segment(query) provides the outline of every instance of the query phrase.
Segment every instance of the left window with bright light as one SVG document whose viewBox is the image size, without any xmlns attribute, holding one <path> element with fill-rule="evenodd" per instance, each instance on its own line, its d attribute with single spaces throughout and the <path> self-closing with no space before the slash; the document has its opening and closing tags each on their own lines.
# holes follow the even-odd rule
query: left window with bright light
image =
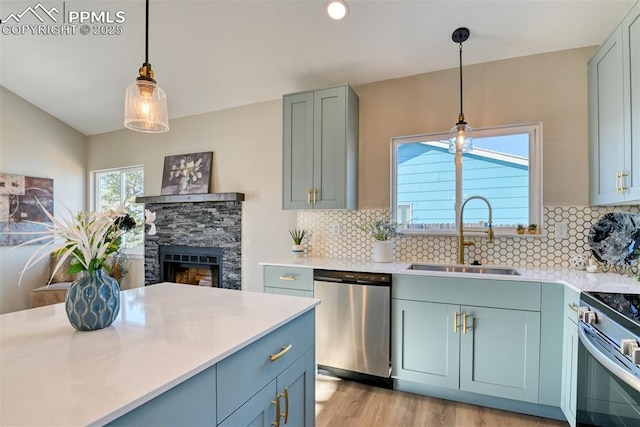
<svg viewBox="0 0 640 427">
<path fill-rule="evenodd" d="M 135 219 L 137 224 L 141 224 L 144 220 L 144 204 L 139 204 L 135 203 L 135 197 L 144 195 L 144 170 L 142 166 L 134 166 L 132 167 L 120 168 L 96 171 L 93 172 L 94 190 L 94 205 L 95 211 L 100 212 L 118 208 L 122 203 L 125 207 L 125 211 Z M 136 250 L 141 250 L 143 247 L 143 239 L 142 228 L 139 227 L 124 235 L 123 238 L 123 247 L 127 249 Z"/>
</svg>

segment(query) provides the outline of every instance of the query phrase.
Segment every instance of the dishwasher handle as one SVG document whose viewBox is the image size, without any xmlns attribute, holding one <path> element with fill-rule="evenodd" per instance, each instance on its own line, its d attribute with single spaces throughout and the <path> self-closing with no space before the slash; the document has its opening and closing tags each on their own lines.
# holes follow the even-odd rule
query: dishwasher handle
<svg viewBox="0 0 640 427">
<path fill-rule="evenodd" d="M 314 276 L 314 281 L 327 282 L 339 283 L 343 283 L 344 282 L 342 279 L 330 277 L 318 276 Z"/>
</svg>

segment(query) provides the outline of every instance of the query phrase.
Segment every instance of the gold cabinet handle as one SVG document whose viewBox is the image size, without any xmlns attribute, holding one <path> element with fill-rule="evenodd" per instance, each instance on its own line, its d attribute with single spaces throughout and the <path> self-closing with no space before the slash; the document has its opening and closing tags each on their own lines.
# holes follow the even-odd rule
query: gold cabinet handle
<svg viewBox="0 0 640 427">
<path fill-rule="evenodd" d="M 288 423 L 289 405 L 288 391 L 287 387 L 285 387 L 282 395 L 285 399 L 285 404 L 284 423 L 286 424 Z"/>
<path fill-rule="evenodd" d="M 458 312 L 454 312 L 454 325 L 453 332 L 456 333 L 458 332 Z"/>
<path fill-rule="evenodd" d="M 622 171 L 618 171 L 616 174 L 616 192 L 619 193 L 626 191 L 628 189 L 624 184 L 624 178 L 628 176 L 628 175 L 624 170 Z"/>
<path fill-rule="evenodd" d="M 291 281 L 295 281 L 296 279 L 296 275 L 284 275 L 279 277 L 280 280 Z"/>
<path fill-rule="evenodd" d="M 307 204 L 311 204 L 311 190 L 308 190 L 307 195 Z"/>
<path fill-rule="evenodd" d="M 313 204 L 317 204 L 317 196 L 318 190 L 314 188 L 313 191 Z"/>
<path fill-rule="evenodd" d="M 629 188 L 625 187 L 625 177 L 629 176 L 628 175 L 625 171 L 621 171 L 620 174 L 620 188 L 621 192 L 623 192 L 627 190 Z"/>
<path fill-rule="evenodd" d="M 276 399 L 272 401 L 273 406 L 274 404 L 276 408 L 276 420 L 271 423 L 272 426 L 276 427 L 280 427 L 280 416 L 281 418 L 280 410 L 280 396 L 278 393 L 275 398 Z"/>
<path fill-rule="evenodd" d="M 575 303 L 572 303 L 568 304 L 568 306 L 569 308 L 577 313 L 578 311 L 578 307 Z"/>
<path fill-rule="evenodd" d="M 463 323 L 462 330 L 463 334 L 466 334 L 467 326 L 467 317 L 466 313 L 463 313 Z"/>
<path fill-rule="evenodd" d="M 275 354 L 270 354 L 270 356 L 269 358 L 271 362 L 273 362 L 277 360 L 286 354 L 292 348 L 292 344 L 287 345 L 289 346 L 283 347 L 282 347 L 280 352 L 274 355 Z"/>
</svg>

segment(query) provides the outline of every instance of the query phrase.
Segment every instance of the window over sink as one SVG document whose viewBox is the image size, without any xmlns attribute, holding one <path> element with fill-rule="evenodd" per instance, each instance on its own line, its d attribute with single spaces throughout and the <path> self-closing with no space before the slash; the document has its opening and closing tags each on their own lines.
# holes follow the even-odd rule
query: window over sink
<svg viewBox="0 0 640 427">
<path fill-rule="evenodd" d="M 485 196 L 492 205 L 493 225 L 497 234 L 515 234 L 517 225 L 538 224 L 538 230 L 542 230 L 542 123 L 534 123 L 477 129 L 473 131 L 474 150 L 463 154 L 462 169 L 462 201 L 473 195 Z M 449 132 L 393 137 L 392 142 L 391 180 L 392 184 L 392 215 L 401 225 L 398 231 L 408 234 L 444 234 L 457 232 L 455 204 L 456 168 L 455 155 L 448 152 Z M 464 216 L 465 227 L 487 227 L 488 212 L 486 205 L 480 201 L 473 200 L 465 207 Z"/>
</svg>

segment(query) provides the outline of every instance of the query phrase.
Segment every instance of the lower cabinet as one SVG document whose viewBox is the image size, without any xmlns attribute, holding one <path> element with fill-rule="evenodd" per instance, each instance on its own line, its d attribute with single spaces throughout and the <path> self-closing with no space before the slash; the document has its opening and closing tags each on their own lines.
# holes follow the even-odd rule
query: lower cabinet
<svg viewBox="0 0 640 427">
<path fill-rule="evenodd" d="M 110 426 L 192 426 L 215 425 L 216 417 L 216 405 L 210 404 L 216 400 L 216 366 L 212 366 L 199 374 L 183 382 L 108 424 Z"/>
<path fill-rule="evenodd" d="M 431 385 L 530 402 L 538 402 L 538 390 L 540 325 L 540 313 L 534 312 L 393 299 L 394 358 L 393 373 L 399 378 Z"/>
<path fill-rule="evenodd" d="M 266 427 L 283 425 L 294 426 L 313 426 L 315 421 L 314 405 L 315 405 L 313 392 L 315 379 L 314 375 L 315 369 L 313 352 L 311 351 L 294 363 L 220 424 L 224 427 L 249 426 L 262 426 Z"/>
<path fill-rule="evenodd" d="M 315 420 L 315 309 L 304 314 L 224 359 L 207 369 L 115 420 L 109 425 L 198 426 L 210 425 L 231 426 L 300 426 L 314 427 Z"/>
<path fill-rule="evenodd" d="M 565 416 L 572 427 L 576 426 L 577 399 L 578 347 L 578 336 L 577 313 L 579 302 L 579 292 L 565 288 L 565 305 L 564 328 L 563 340 L 564 344 L 563 353 L 563 371 L 561 407 Z"/>
<path fill-rule="evenodd" d="M 264 266 L 263 272 L 264 278 L 264 292 L 283 295 L 307 297 L 311 299 L 314 295 L 313 290 L 313 269 L 296 267 L 268 266 Z"/>
<path fill-rule="evenodd" d="M 394 275 L 392 306 L 392 370 L 394 378 L 402 383 L 406 381 L 420 385 L 538 404 L 539 391 L 541 329 L 541 284 L 533 282 L 517 282 L 505 280 L 447 278 Z"/>
</svg>

